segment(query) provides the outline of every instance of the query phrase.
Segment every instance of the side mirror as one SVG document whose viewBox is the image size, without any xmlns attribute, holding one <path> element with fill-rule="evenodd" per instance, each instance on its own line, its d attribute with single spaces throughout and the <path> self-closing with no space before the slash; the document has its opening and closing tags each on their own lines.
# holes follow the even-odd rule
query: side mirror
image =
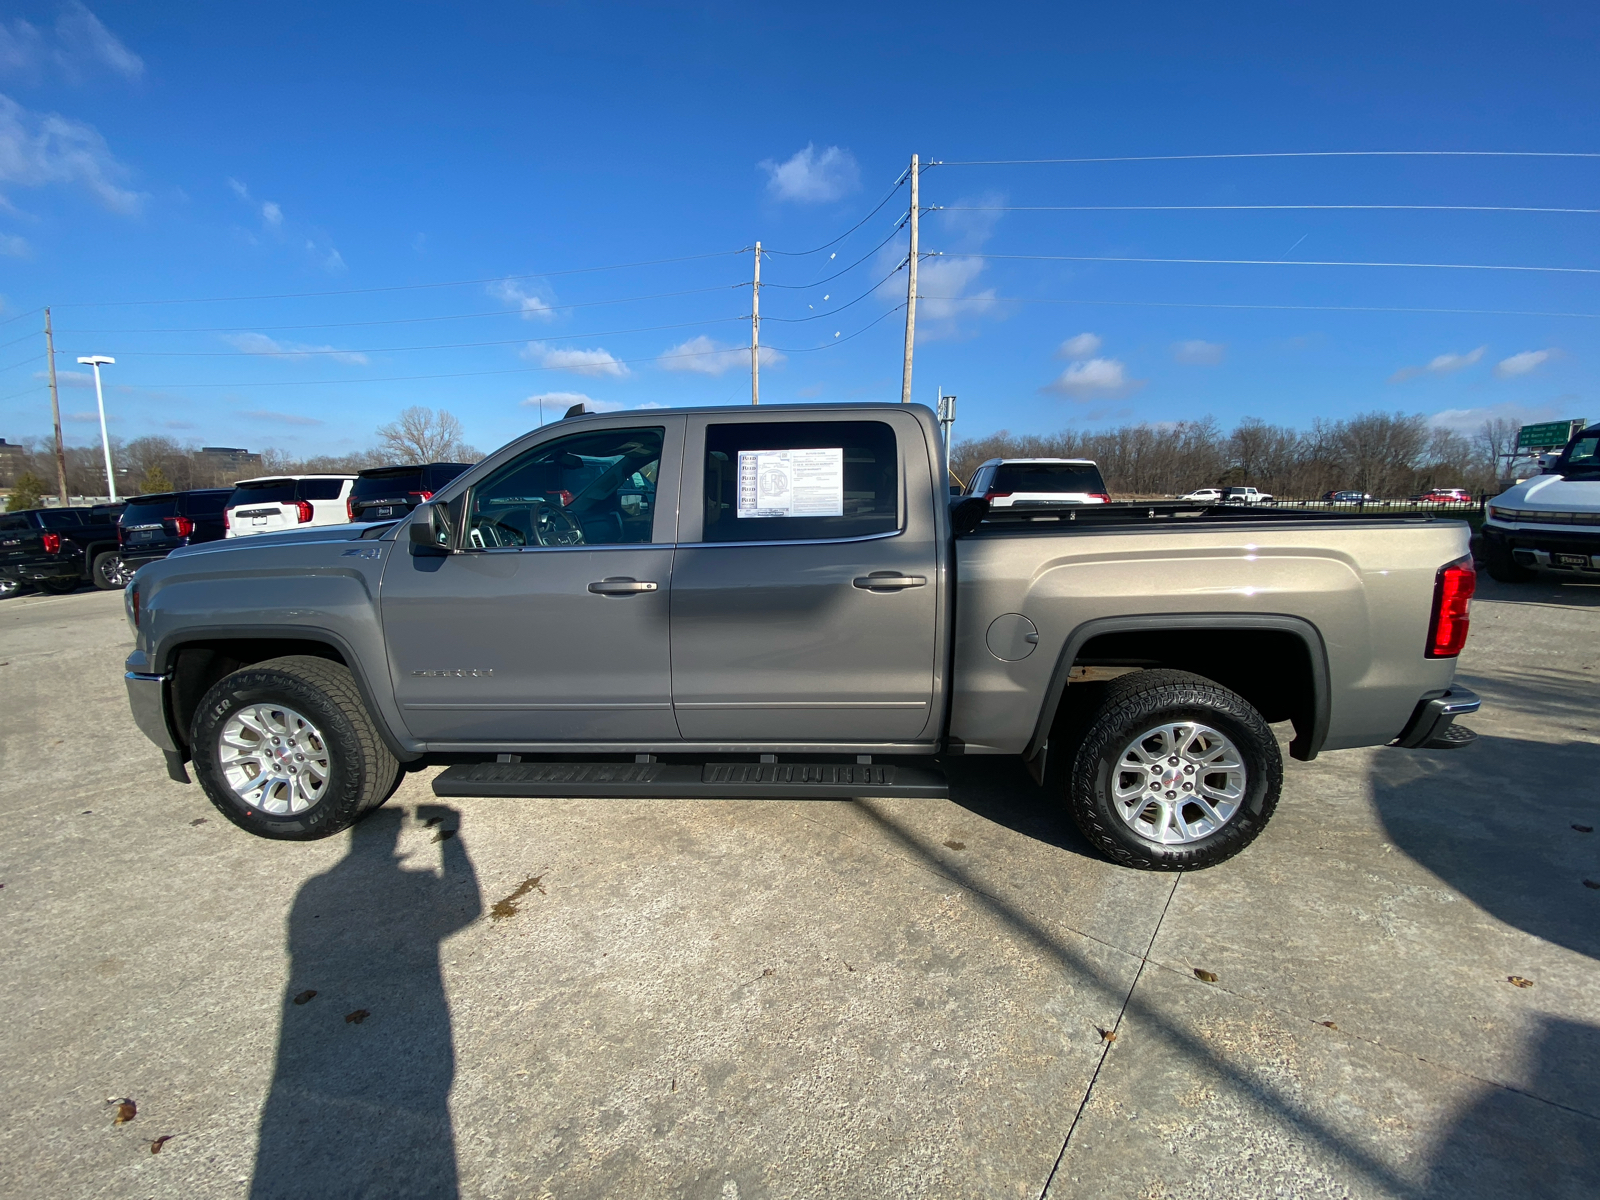
<svg viewBox="0 0 1600 1200">
<path fill-rule="evenodd" d="M 409 527 L 409 536 L 414 552 L 444 555 L 449 553 L 449 528 L 441 505 L 431 504 L 420 505 L 413 513 Z"/>
</svg>

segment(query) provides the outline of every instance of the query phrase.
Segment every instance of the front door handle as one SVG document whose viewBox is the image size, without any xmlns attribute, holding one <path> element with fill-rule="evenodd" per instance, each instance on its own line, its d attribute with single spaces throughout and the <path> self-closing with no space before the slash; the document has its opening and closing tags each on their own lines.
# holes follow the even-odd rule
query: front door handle
<svg viewBox="0 0 1600 1200">
<path fill-rule="evenodd" d="M 926 576 L 916 575 L 907 575 L 891 571 L 873 573 L 853 579 L 853 586 L 859 589 L 874 591 L 893 591 L 925 586 L 927 582 Z"/>
<path fill-rule="evenodd" d="M 658 583 L 653 581 L 639 581 L 629 577 L 610 577 L 601 581 L 593 582 L 588 585 L 588 592 L 601 595 L 631 595 L 654 592 L 659 589 Z"/>
</svg>

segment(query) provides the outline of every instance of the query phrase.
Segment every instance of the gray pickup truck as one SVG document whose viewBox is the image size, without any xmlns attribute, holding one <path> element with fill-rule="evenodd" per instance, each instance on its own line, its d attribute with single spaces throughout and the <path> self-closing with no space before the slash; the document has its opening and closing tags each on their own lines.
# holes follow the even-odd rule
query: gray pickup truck
<svg viewBox="0 0 1600 1200">
<path fill-rule="evenodd" d="M 126 591 L 136 643 L 125 672 L 133 716 L 183 783 L 190 761 L 208 797 L 234 824 L 263 837 L 306 840 L 342 831 L 391 795 L 405 769 L 444 762 L 433 789 L 443 796 L 852 797 L 945 795 L 943 760 L 956 755 L 1018 755 L 1102 852 L 1133 868 L 1208 866 L 1238 852 L 1259 834 L 1278 801 L 1283 766 L 1272 722 L 1293 722 L 1292 756 L 1373 744 L 1449 749 L 1474 737 L 1453 719 L 1479 705 L 1452 681 L 1474 582 L 1466 525 L 1451 521 L 1296 514 L 1179 502 L 1002 509 L 945 495 L 939 425 L 923 406 L 875 404 L 633 412 L 572 417 L 519 438 L 462 475 L 399 523 L 319 528 L 190 546 L 140 570 Z"/>
</svg>

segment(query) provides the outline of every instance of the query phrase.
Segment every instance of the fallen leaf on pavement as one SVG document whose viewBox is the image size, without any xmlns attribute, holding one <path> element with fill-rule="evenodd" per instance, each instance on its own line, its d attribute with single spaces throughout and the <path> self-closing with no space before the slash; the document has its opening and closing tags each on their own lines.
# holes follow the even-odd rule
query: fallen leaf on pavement
<svg viewBox="0 0 1600 1200">
<path fill-rule="evenodd" d="M 965 843 L 954 840 L 948 840 L 943 843 L 944 846 L 953 851 L 960 851 L 965 849 Z"/>
<path fill-rule="evenodd" d="M 192 826 L 196 826 L 207 823 L 208 819 L 203 817 L 191 820 L 190 825 Z"/>
<path fill-rule="evenodd" d="M 1096 1027 L 1102 1042 L 1107 1043 L 1113 1043 L 1117 1038 L 1117 1033 L 1112 1030 Z"/>
<path fill-rule="evenodd" d="M 120 1125 L 132 1121 L 137 1114 L 137 1105 L 134 1099 L 125 1097 L 121 1098 L 108 1098 L 107 1103 L 116 1106 L 114 1125 Z"/>
<path fill-rule="evenodd" d="M 1337 1025 L 1331 1021 L 1323 1021 L 1317 1023 L 1329 1029 L 1337 1030 Z"/>
<path fill-rule="evenodd" d="M 359 1024 L 363 1022 L 370 1014 L 369 1010 L 359 1009 L 347 1014 L 344 1019 L 346 1023 Z"/>
<path fill-rule="evenodd" d="M 1507 981 L 1513 985 L 1520 988 L 1530 988 L 1534 986 L 1533 981 L 1520 976 L 1513 975 L 1507 977 Z"/>
<path fill-rule="evenodd" d="M 303 1005 L 307 1003 L 318 994 L 316 990 L 309 989 L 301 992 L 295 995 L 292 1002 L 296 1005 Z"/>
<path fill-rule="evenodd" d="M 1213 983 L 1217 982 L 1218 978 L 1217 974 L 1213 972 L 1199 968 L 1194 968 L 1193 973 L 1198 980 L 1208 983 Z"/>
<path fill-rule="evenodd" d="M 150 1144 L 150 1151 L 152 1155 L 160 1153 L 162 1148 L 166 1142 L 170 1141 L 175 1135 L 163 1135 L 153 1140 Z"/>
<path fill-rule="evenodd" d="M 426 819 L 424 823 L 426 827 L 431 828 L 439 824 L 443 818 L 438 816 L 434 816 Z"/>
</svg>

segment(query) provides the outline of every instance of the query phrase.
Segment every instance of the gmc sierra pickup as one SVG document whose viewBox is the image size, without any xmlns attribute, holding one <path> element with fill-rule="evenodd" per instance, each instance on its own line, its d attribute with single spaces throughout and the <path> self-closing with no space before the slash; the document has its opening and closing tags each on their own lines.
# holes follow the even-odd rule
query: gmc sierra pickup
<svg viewBox="0 0 1600 1200">
<path fill-rule="evenodd" d="M 444 796 L 852 797 L 945 795 L 944 756 L 1019 755 L 1104 853 L 1133 868 L 1173 869 L 1219 863 L 1255 839 L 1277 805 L 1283 765 L 1271 722 L 1292 722 L 1294 757 L 1354 746 L 1456 747 L 1474 736 L 1452 721 L 1479 701 L 1452 681 L 1474 583 L 1466 524 L 1433 519 L 1289 514 L 1230 505 L 1122 504 L 991 510 L 981 497 L 946 497 L 939 425 L 921 405 L 840 405 L 582 414 L 523 436 L 470 469 L 398 523 L 317 528 L 185 547 L 138 571 L 126 592 L 136 643 L 125 672 L 134 717 L 184 783 L 190 761 L 208 797 L 230 821 L 261 837 L 307 840 L 343 830 L 391 795 L 405 766 L 447 762 L 433 789 Z"/>
</svg>

